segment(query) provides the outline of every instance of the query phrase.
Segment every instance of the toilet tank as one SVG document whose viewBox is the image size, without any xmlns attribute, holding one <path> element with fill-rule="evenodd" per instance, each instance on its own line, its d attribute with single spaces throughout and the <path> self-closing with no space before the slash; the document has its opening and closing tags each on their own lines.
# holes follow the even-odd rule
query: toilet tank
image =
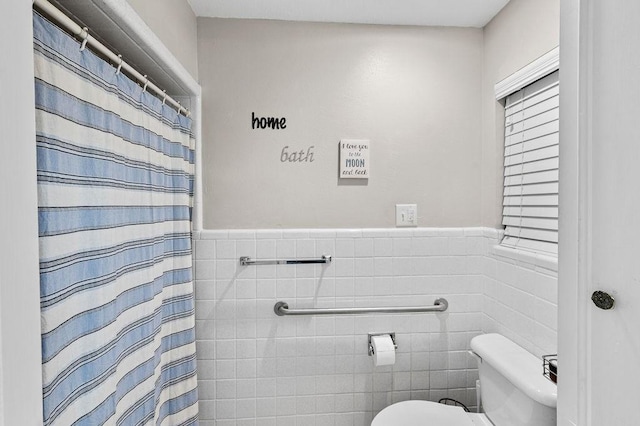
<svg viewBox="0 0 640 426">
<path fill-rule="evenodd" d="M 479 358 L 478 363 L 482 405 L 485 413 L 495 426 L 556 426 L 557 386 L 542 375 L 543 367 L 542 360 L 536 357 L 504 336 L 497 334 L 485 334 L 473 338 L 471 342 L 471 349 Z"/>
</svg>

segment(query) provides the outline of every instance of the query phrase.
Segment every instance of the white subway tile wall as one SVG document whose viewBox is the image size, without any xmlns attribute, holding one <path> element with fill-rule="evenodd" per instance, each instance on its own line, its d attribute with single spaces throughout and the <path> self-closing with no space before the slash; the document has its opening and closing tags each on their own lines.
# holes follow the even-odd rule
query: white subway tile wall
<svg viewBox="0 0 640 426">
<path fill-rule="evenodd" d="M 498 230 L 483 228 L 394 229 L 260 230 L 199 231 L 194 234 L 196 286 L 196 326 L 201 426 L 251 426 L 323 425 L 368 426 L 375 414 L 391 403 L 411 399 L 437 400 L 444 397 L 454 398 L 473 408 L 475 404 L 475 382 L 478 377 L 474 359 L 467 353 L 471 338 L 483 332 L 500 332 L 537 355 L 556 352 L 557 282 L 553 260 L 501 250 Z M 272 310 L 275 303 L 282 299 L 293 308 L 431 305 L 438 296 L 449 300 L 449 311 L 442 313 L 341 316 L 277 317 Z M 374 368 L 366 349 L 368 332 L 395 332 L 398 347 L 395 365 Z M 329 265 L 278 265 L 240 266 L 240 255 L 260 259 L 321 257 L 325 253 L 334 257 Z"/>
<path fill-rule="evenodd" d="M 483 311 L 484 315 L 483 333 L 495 332 L 504 335 L 537 356 L 557 353 L 557 259 L 542 255 L 536 255 L 495 245 L 490 246 L 485 258 Z"/>
</svg>

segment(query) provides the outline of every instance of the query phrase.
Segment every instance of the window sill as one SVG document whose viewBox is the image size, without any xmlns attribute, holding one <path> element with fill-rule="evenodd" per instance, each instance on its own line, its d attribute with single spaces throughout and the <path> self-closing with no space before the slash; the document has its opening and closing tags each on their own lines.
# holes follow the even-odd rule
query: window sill
<svg viewBox="0 0 640 426">
<path fill-rule="evenodd" d="M 508 247 L 497 244 L 492 247 L 492 255 L 503 258 L 514 260 L 520 263 L 524 263 L 532 267 L 537 267 L 552 271 L 557 273 L 558 269 L 558 257 L 543 254 L 525 250 Z"/>
</svg>

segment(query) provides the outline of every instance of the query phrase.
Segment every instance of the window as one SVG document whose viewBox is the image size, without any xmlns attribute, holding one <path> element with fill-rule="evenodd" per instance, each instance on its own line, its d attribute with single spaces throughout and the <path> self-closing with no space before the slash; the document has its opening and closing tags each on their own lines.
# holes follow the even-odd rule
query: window
<svg viewBox="0 0 640 426">
<path fill-rule="evenodd" d="M 505 227 L 505 236 L 501 244 L 505 246 L 525 249 L 557 256 L 558 244 L 558 176 L 559 154 L 559 72 L 556 71 L 505 97 L 505 110 L 504 190 L 502 223 Z"/>
</svg>

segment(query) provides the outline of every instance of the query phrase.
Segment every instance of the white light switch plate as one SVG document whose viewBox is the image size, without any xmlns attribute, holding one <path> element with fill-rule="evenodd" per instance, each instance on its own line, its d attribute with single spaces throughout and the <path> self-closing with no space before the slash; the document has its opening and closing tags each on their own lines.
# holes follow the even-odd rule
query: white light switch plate
<svg viewBox="0 0 640 426">
<path fill-rule="evenodd" d="M 396 204 L 396 227 L 409 227 L 418 225 L 417 208 L 417 204 Z"/>
</svg>

